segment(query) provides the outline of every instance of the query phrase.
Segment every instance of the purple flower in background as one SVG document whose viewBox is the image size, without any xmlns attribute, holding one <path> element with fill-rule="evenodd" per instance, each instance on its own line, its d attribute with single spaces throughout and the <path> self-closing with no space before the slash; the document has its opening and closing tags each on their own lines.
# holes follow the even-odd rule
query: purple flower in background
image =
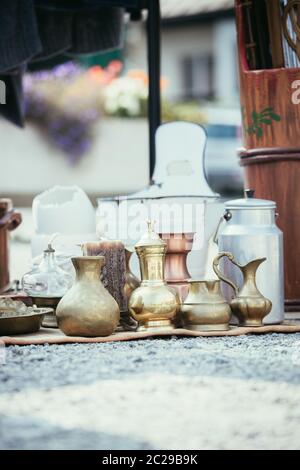
<svg viewBox="0 0 300 470">
<path fill-rule="evenodd" d="M 99 120 L 101 113 L 101 99 L 102 87 L 90 79 L 89 75 L 85 69 L 72 62 L 69 62 L 58 66 L 51 70 L 40 71 L 25 75 L 24 79 L 25 101 L 26 116 L 28 121 L 35 125 L 42 133 L 45 139 L 51 144 L 66 154 L 69 162 L 74 164 L 91 150 L 94 136 L 94 126 Z"/>
</svg>

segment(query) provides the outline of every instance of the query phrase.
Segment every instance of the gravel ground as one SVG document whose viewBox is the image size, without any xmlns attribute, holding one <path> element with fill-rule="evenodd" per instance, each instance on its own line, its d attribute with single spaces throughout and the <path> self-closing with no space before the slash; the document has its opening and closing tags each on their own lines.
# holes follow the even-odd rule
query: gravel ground
<svg viewBox="0 0 300 470">
<path fill-rule="evenodd" d="M 0 449 L 137 449 L 300 449 L 300 334 L 274 334 L 262 336 L 249 336 L 214 338 L 153 339 L 123 343 L 30 346 L 6 348 L 6 364 L 0 367 Z"/>
</svg>

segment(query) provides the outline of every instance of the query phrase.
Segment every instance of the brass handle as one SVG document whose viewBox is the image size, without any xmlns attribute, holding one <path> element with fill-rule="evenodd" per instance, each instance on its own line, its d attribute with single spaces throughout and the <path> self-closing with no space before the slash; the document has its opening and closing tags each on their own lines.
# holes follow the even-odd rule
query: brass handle
<svg viewBox="0 0 300 470">
<path fill-rule="evenodd" d="M 213 267 L 214 271 L 220 280 L 224 281 L 226 283 L 232 287 L 235 292 L 235 294 L 238 294 L 238 287 L 231 280 L 227 278 L 223 275 L 219 269 L 219 264 L 220 260 L 224 257 L 227 257 L 231 262 L 237 266 L 240 266 L 235 262 L 233 254 L 229 252 L 221 252 L 214 258 L 213 263 Z"/>
</svg>

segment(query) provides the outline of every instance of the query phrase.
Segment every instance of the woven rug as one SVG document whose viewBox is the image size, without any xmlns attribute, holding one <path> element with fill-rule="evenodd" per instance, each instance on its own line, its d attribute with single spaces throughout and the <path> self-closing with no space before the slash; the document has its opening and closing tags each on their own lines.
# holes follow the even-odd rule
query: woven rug
<svg viewBox="0 0 300 470">
<path fill-rule="evenodd" d="M 11 336 L 0 336 L 0 343 L 7 345 L 27 345 L 50 344 L 83 343 L 98 343 L 124 341 L 139 340 L 154 337 L 182 336 L 189 337 L 210 337 L 237 336 L 249 334 L 291 333 L 300 332 L 300 314 L 287 314 L 285 322 L 279 325 L 268 325 L 260 327 L 243 327 L 231 326 L 228 331 L 211 331 L 205 332 L 193 331 L 185 329 L 176 329 L 168 331 L 160 330 L 162 331 L 136 332 L 129 331 L 125 332 L 119 332 L 107 337 L 74 337 L 67 336 L 58 329 L 52 328 L 41 328 L 37 333 Z"/>
</svg>

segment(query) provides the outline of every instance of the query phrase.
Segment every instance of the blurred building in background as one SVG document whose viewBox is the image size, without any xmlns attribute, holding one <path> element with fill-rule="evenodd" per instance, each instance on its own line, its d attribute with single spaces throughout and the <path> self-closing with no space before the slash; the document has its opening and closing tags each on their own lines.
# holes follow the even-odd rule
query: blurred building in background
<svg viewBox="0 0 300 470">
<path fill-rule="evenodd" d="M 28 120 L 25 130 L 17 128 L 5 121 L 0 120 L 0 136 L 2 151 L 2 170 L 0 174 L 0 195 L 13 197 L 17 205 L 30 205 L 34 195 L 56 184 L 66 185 L 78 184 L 92 197 L 134 192 L 146 186 L 149 178 L 148 161 L 148 130 L 144 105 L 146 85 L 145 74 L 131 72 L 146 70 L 147 56 L 145 22 L 127 22 L 124 50 L 115 52 L 107 58 L 99 56 L 81 60 L 79 65 L 92 72 L 86 77 L 79 77 L 76 68 L 62 72 L 75 75 L 72 91 L 64 85 L 64 94 L 56 92 L 56 84 L 52 82 L 48 64 L 47 78 L 51 92 L 44 101 L 42 119 Z M 162 24 L 161 35 L 162 57 L 162 74 L 165 84 L 162 95 L 163 103 L 163 119 L 184 119 L 199 122 L 205 126 L 208 137 L 206 153 L 206 168 L 211 185 L 214 190 L 226 196 L 240 191 L 242 187 L 242 176 L 235 150 L 240 146 L 240 115 L 238 93 L 236 47 L 233 0 L 161 0 Z M 127 80 L 106 80 L 108 74 L 98 65 L 119 57 L 123 63 L 122 74 Z M 36 105 L 40 106 L 40 97 L 34 95 L 38 85 L 36 81 L 31 82 L 29 93 L 34 116 Z M 95 109 L 97 102 L 104 104 L 97 92 L 97 82 L 109 98 L 106 109 Z M 79 146 L 88 149 L 79 157 L 67 154 L 75 145 L 78 138 L 77 152 Z M 91 127 L 79 118 L 89 113 L 97 118 Z M 104 89 L 107 83 L 110 87 L 108 93 Z M 44 124 L 42 131 L 37 127 Z"/>
<path fill-rule="evenodd" d="M 242 186 L 242 172 L 238 165 L 236 150 L 241 144 L 241 118 L 239 104 L 236 34 L 234 8 L 234 0 L 161 0 L 162 27 L 161 31 L 162 61 L 161 71 L 167 82 L 165 94 L 172 102 L 197 102 L 204 117 L 204 123 L 208 136 L 206 163 L 209 180 L 216 191 L 226 194 L 238 192 Z M 146 68 L 146 40 L 145 27 L 140 23 L 131 23 L 127 32 L 126 55 L 126 68 Z"/>
<path fill-rule="evenodd" d="M 23 224 L 13 235 L 15 239 L 11 274 L 12 279 L 19 278 L 26 271 L 25 267 L 30 260 L 30 241 L 35 230 L 30 209 L 33 197 L 54 185 L 79 185 L 95 203 L 97 197 L 130 193 L 144 188 L 149 182 L 149 145 L 146 107 L 148 86 L 146 73 L 147 55 L 145 23 L 127 21 L 124 49 L 88 57 L 64 64 L 70 57 L 56 57 L 45 63 L 30 64 L 30 72 L 25 79 L 27 116 L 25 129 L 21 129 L 0 118 L 1 163 L 0 180 L 0 197 L 11 197 L 15 205 L 22 208 Z M 185 120 L 198 122 L 206 128 L 208 138 L 205 156 L 205 166 L 212 189 L 226 197 L 230 197 L 242 190 L 242 174 L 235 149 L 240 146 L 240 115 L 238 93 L 236 47 L 233 0 L 161 0 L 162 21 L 161 36 L 162 55 L 161 60 L 163 81 L 162 100 L 163 120 Z"/>
<path fill-rule="evenodd" d="M 233 5 L 235 0 L 161 0 L 162 28 L 161 32 L 162 44 L 162 74 L 169 79 L 168 87 L 166 92 L 168 97 L 173 100 L 188 100 L 192 99 L 207 100 L 217 100 L 221 103 L 227 105 L 238 104 L 238 94 L 235 22 Z M 129 25 L 127 37 L 127 68 L 140 67 L 146 68 L 146 59 L 145 54 L 146 42 L 145 29 L 142 23 L 138 22 Z"/>
</svg>

